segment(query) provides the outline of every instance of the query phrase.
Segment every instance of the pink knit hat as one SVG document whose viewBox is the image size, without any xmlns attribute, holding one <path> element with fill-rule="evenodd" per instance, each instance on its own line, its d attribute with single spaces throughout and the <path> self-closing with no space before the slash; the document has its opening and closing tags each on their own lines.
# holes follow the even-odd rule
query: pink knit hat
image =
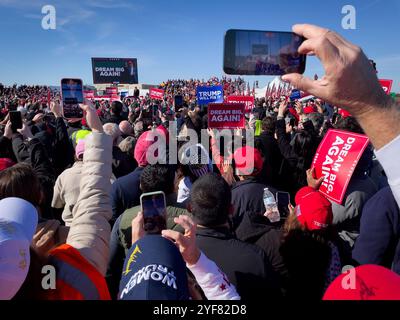
<svg viewBox="0 0 400 320">
<path fill-rule="evenodd" d="M 166 136 L 164 131 L 158 128 L 154 131 L 147 131 L 142 134 L 137 141 L 134 152 L 134 157 L 137 162 L 139 166 L 143 167 L 148 166 L 149 162 L 147 158 L 147 152 L 150 146 L 157 141 L 158 137 L 164 138 L 164 148 L 167 141 Z M 157 152 L 153 155 L 156 157 L 162 157 L 163 155 Z M 158 151 L 161 151 L 162 153 L 166 150 L 162 149 Z"/>
<path fill-rule="evenodd" d="M 85 139 L 80 139 L 77 144 L 75 150 L 75 154 L 78 159 L 82 159 L 85 149 Z"/>
</svg>

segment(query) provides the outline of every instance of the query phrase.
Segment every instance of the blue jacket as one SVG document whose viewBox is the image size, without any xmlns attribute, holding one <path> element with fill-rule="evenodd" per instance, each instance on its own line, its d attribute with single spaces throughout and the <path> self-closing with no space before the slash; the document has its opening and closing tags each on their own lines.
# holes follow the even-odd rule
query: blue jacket
<svg viewBox="0 0 400 320">
<path fill-rule="evenodd" d="M 361 219 L 360 235 L 357 240 L 353 252 L 353 259 L 362 264 L 377 264 L 389 268 L 400 275 L 400 211 L 389 186 L 380 191 L 365 204 Z"/>
<path fill-rule="evenodd" d="M 138 167 L 131 173 L 125 176 L 119 178 L 113 183 L 112 187 L 111 198 L 113 215 L 110 223 L 113 224 L 120 215 L 127 209 L 131 208 L 140 204 L 140 197 L 141 193 L 140 186 L 140 177 L 144 167 Z"/>
</svg>

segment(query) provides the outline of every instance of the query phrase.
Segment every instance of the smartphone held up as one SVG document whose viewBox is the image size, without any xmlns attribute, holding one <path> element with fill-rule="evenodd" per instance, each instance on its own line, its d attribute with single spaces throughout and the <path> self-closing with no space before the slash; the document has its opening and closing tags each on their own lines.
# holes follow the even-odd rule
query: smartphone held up
<svg viewBox="0 0 400 320">
<path fill-rule="evenodd" d="M 252 30 L 237 30 L 231 29 L 226 32 L 224 44 L 224 73 L 232 75 L 274 75 L 278 76 L 290 73 L 298 73 L 303 74 L 305 70 L 306 60 L 306 55 L 298 54 L 298 49 L 305 39 L 291 32 L 258 31 Z"/>
<path fill-rule="evenodd" d="M 140 200 L 144 221 L 144 229 L 147 234 L 161 234 L 161 231 L 166 229 L 166 203 L 165 196 L 164 192 L 160 191 L 159 192 L 145 193 L 141 195 Z"/>
<path fill-rule="evenodd" d="M 11 124 L 11 128 L 14 133 L 16 133 L 18 129 L 22 129 L 23 125 L 21 112 L 19 111 L 9 111 L 10 120 Z"/>
<path fill-rule="evenodd" d="M 61 88 L 63 107 L 64 117 L 68 119 L 78 119 L 83 117 L 83 112 L 79 105 L 81 102 L 82 104 L 84 100 L 83 93 L 83 84 L 81 79 L 65 78 L 61 80 Z"/>
</svg>

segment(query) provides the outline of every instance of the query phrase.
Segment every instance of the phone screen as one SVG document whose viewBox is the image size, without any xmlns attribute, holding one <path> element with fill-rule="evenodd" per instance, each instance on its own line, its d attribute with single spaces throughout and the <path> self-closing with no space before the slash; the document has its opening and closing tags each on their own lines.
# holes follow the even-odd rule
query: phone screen
<svg viewBox="0 0 400 320">
<path fill-rule="evenodd" d="M 298 53 L 298 49 L 305 39 L 291 32 L 258 31 L 248 30 L 228 30 L 225 35 L 224 56 L 224 72 L 233 75 L 283 75 L 289 73 L 305 73 L 306 55 L 302 55 Z"/>
<path fill-rule="evenodd" d="M 290 194 L 286 192 L 277 192 L 276 196 L 278 207 L 278 209 L 281 215 L 281 217 L 286 218 L 289 214 L 289 210 L 288 206 L 290 203 Z"/>
<path fill-rule="evenodd" d="M 83 116 L 82 110 L 79 106 L 80 103 L 83 103 L 84 99 L 83 94 L 83 85 L 82 80 L 78 79 L 61 79 L 61 90 L 63 103 L 64 113 L 65 118 L 82 118 Z"/>
<path fill-rule="evenodd" d="M 16 133 L 17 131 L 17 129 L 22 129 L 23 124 L 22 121 L 21 112 L 17 111 L 10 111 L 9 113 L 10 117 L 11 127 L 13 132 Z"/>
<path fill-rule="evenodd" d="M 175 112 L 177 112 L 182 106 L 183 108 L 183 96 L 181 95 L 176 95 L 174 98 L 174 104 Z"/>
<path fill-rule="evenodd" d="M 142 212 L 144 217 L 144 227 L 145 231 L 149 234 L 161 234 L 162 230 L 166 229 L 166 207 L 165 196 L 163 192 L 157 192 L 155 193 L 143 194 L 140 199 L 141 201 Z"/>
</svg>

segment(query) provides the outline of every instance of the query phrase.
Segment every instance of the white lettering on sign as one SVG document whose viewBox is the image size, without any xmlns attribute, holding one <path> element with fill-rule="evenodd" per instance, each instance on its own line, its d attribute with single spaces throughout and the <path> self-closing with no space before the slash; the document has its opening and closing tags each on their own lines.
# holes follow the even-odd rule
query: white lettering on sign
<svg viewBox="0 0 400 320">
<path fill-rule="evenodd" d="M 332 145 L 328 152 L 322 165 L 322 173 L 324 177 L 324 180 L 322 184 L 327 190 L 328 194 L 332 192 L 334 188 L 334 184 L 341 167 L 344 162 L 346 157 L 351 149 L 355 141 L 355 138 L 349 137 L 346 142 L 337 135 L 335 141 Z"/>
<path fill-rule="evenodd" d="M 199 92 L 199 96 L 201 100 L 217 99 L 222 95 L 222 91 L 218 90 L 217 91 Z"/>
<path fill-rule="evenodd" d="M 95 72 L 100 72 L 100 76 L 110 77 L 111 76 L 115 77 L 115 76 L 119 77 L 125 70 L 124 71 L 124 67 L 118 67 L 114 68 L 110 67 L 95 67 Z"/>
<path fill-rule="evenodd" d="M 241 120 L 241 116 L 239 115 L 214 115 L 213 117 L 212 115 L 211 121 L 216 122 L 238 122 Z"/>
</svg>

